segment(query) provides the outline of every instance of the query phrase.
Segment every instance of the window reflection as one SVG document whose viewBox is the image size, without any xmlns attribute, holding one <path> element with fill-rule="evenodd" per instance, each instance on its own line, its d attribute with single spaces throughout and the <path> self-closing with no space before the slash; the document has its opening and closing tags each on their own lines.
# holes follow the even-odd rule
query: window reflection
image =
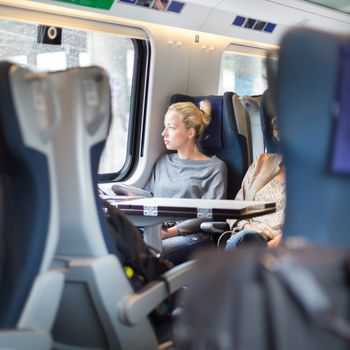
<svg viewBox="0 0 350 350">
<path fill-rule="evenodd" d="M 219 94 L 223 94 L 226 91 L 232 91 L 239 95 L 261 95 L 267 86 L 265 67 L 265 56 L 262 54 L 253 54 L 231 51 L 225 51 L 222 58 L 221 71 L 219 85 Z"/>
<path fill-rule="evenodd" d="M 129 125 L 130 109 L 130 100 L 134 61 L 134 46 L 131 39 L 104 33 L 62 28 L 62 40 L 59 45 L 42 44 L 38 38 L 38 25 L 6 20 L 0 20 L 0 60 L 9 60 L 13 62 L 23 64 L 35 70 L 47 71 L 62 70 L 70 67 L 96 65 L 103 67 L 109 75 L 112 94 L 112 112 L 113 116 L 110 133 L 100 162 L 99 173 L 114 173 L 120 171 L 126 160 L 127 141 Z"/>
</svg>

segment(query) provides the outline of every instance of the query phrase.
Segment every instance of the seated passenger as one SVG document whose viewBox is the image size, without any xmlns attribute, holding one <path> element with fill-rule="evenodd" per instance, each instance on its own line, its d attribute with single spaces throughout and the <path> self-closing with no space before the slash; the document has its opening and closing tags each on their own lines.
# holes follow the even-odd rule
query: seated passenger
<svg viewBox="0 0 350 350">
<path fill-rule="evenodd" d="M 145 186 L 145 189 L 151 191 L 155 197 L 182 198 L 193 198 L 222 199 L 226 198 L 227 169 L 225 163 L 215 156 L 209 157 L 200 151 L 199 143 L 200 139 L 203 134 L 206 127 L 211 122 L 211 107 L 209 101 L 205 100 L 200 102 L 199 109 L 192 102 L 181 102 L 172 104 L 165 115 L 164 122 L 164 128 L 162 135 L 167 149 L 177 152 L 163 155 L 157 160 L 150 177 Z M 162 238 L 165 239 L 182 234 L 186 234 L 200 231 L 200 220 L 194 219 L 192 220 L 187 220 L 162 231 Z"/>
<path fill-rule="evenodd" d="M 252 200 L 274 202 L 276 203 L 276 210 L 274 213 L 240 221 L 232 220 L 227 220 L 232 230 L 232 234 L 226 244 L 226 249 L 233 249 L 237 247 L 252 245 L 275 247 L 279 245 L 282 237 L 282 226 L 284 222 L 284 212 L 286 200 L 285 195 L 285 171 L 282 158 L 280 154 L 265 153 L 260 155 L 256 161 L 250 166 L 242 182 L 242 186 L 235 199 L 238 200 Z M 276 127 L 276 118 L 273 118 L 272 123 L 274 138 L 279 141 L 279 136 Z"/>
<path fill-rule="evenodd" d="M 225 199 L 227 188 L 227 169 L 225 163 L 215 156 L 209 157 L 201 152 L 199 142 L 207 126 L 211 120 L 211 106 L 209 101 L 204 100 L 199 103 L 199 108 L 191 102 L 180 102 L 172 104 L 168 109 L 164 118 L 164 129 L 162 134 L 166 148 L 175 152 L 164 154 L 158 159 L 144 188 L 148 193 L 152 193 L 154 197 L 181 198 Z M 161 233 L 163 241 L 163 250 L 165 257 L 177 264 L 185 261 L 195 247 L 209 243 L 209 235 L 204 233 L 194 234 L 200 231 L 200 223 L 208 219 L 191 219 L 180 222 L 166 223 Z M 132 187 L 117 184 L 112 187 L 117 194 L 134 194 Z"/>
</svg>

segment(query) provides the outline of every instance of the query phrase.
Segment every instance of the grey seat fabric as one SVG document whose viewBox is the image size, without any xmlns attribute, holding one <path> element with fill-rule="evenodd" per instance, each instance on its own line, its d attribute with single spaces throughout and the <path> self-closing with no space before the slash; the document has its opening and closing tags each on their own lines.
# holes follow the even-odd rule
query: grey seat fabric
<svg viewBox="0 0 350 350">
<path fill-rule="evenodd" d="M 264 136 L 262 128 L 262 124 L 260 114 L 260 96 L 241 96 L 239 99 L 243 107 L 244 107 L 249 118 L 249 130 L 252 153 L 252 161 L 256 160 L 259 154 L 261 154 L 265 152 L 264 140 Z"/>
<path fill-rule="evenodd" d="M 1 195 L 0 270 L 0 345 L 5 348 L 26 349 L 51 349 L 52 345 L 50 332 L 55 317 L 63 286 L 63 274 L 50 268 L 58 240 L 58 209 L 56 185 L 54 171 L 52 143 L 57 131 L 58 123 L 57 116 L 46 112 L 51 110 L 53 101 L 47 93 L 44 82 L 45 77 L 33 74 L 29 71 L 9 62 L 0 62 L 0 171 Z"/>
<path fill-rule="evenodd" d="M 253 159 L 253 150 L 252 129 L 252 125 L 249 112 L 241 102 L 241 98 L 238 94 L 233 94 L 232 98 L 232 102 L 235 120 L 236 120 L 238 134 L 243 136 L 246 141 L 247 145 L 248 163 L 248 167 L 252 163 Z"/>
<path fill-rule="evenodd" d="M 264 153 L 280 153 L 280 145 L 278 141 L 273 138 L 272 120 L 276 115 L 273 109 L 271 97 L 268 89 L 263 92 L 262 96 L 244 96 L 240 97 L 240 101 L 247 111 L 250 119 L 250 128 L 252 143 L 253 160 L 257 159 L 257 155 Z"/>
<path fill-rule="evenodd" d="M 334 154 L 334 131 L 345 101 L 339 99 L 343 90 L 342 81 L 349 78 L 349 73 L 344 68 L 344 64 L 349 63 L 349 55 L 345 53 L 350 44 L 350 38 L 333 35 L 313 30 L 295 29 L 287 34 L 282 41 L 278 66 L 278 73 L 275 82 L 276 89 L 273 93 L 276 104 L 282 144 L 282 151 L 286 168 L 287 192 L 286 215 L 284 229 L 284 238 L 301 236 L 317 244 L 327 245 L 331 244 L 340 245 L 349 245 L 350 237 L 347 218 L 349 214 L 350 202 L 350 186 L 349 175 L 340 175 L 332 170 L 331 164 Z"/>
<path fill-rule="evenodd" d="M 55 136 L 53 144 L 56 182 L 59 193 L 58 197 L 60 232 L 54 265 L 65 272 L 65 281 L 63 293 L 53 328 L 54 348 L 64 350 L 71 349 L 119 349 L 124 350 L 135 349 L 156 350 L 159 345 L 155 330 L 148 316 L 163 300 L 186 284 L 191 277 L 191 263 L 169 271 L 158 281 L 151 283 L 135 293 L 118 257 L 118 248 L 113 243 L 98 193 L 98 184 L 97 171 L 100 157 L 110 125 L 111 111 L 109 79 L 105 71 L 97 67 L 86 67 L 70 69 L 49 74 L 47 84 L 50 94 L 55 100 L 54 112 L 60 115 L 60 125 Z"/>
</svg>

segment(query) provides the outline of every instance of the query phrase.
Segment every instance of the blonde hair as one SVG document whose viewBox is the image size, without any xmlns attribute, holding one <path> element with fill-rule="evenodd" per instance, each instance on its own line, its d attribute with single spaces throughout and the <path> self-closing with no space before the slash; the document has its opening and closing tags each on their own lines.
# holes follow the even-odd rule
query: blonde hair
<svg viewBox="0 0 350 350">
<path fill-rule="evenodd" d="M 182 115 L 182 119 L 185 126 L 187 130 L 192 128 L 196 131 L 195 141 L 198 142 L 202 136 L 206 127 L 208 126 L 211 120 L 211 103 L 207 100 L 202 100 L 199 104 L 199 109 L 195 104 L 191 102 L 180 102 L 172 104 L 168 109 L 168 111 L 173 111 L 177 112 Z"/>
</svg>

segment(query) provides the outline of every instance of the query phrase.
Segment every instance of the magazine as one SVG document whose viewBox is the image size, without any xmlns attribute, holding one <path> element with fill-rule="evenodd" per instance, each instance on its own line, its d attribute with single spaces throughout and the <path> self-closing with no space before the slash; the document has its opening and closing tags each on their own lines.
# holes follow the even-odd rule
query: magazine
<svg viewBox="0 0 350 350">
<path fill-rule="evenodd" d="M 153 197 L 152 196 L 154 195 L 149 191 L 138 188 L 134 186 L 128 185 L 124 183 L 116 183 L 111 187 L 114 193 L 119 196 L 121 195 L 130 196 Z"/>
</svg>

